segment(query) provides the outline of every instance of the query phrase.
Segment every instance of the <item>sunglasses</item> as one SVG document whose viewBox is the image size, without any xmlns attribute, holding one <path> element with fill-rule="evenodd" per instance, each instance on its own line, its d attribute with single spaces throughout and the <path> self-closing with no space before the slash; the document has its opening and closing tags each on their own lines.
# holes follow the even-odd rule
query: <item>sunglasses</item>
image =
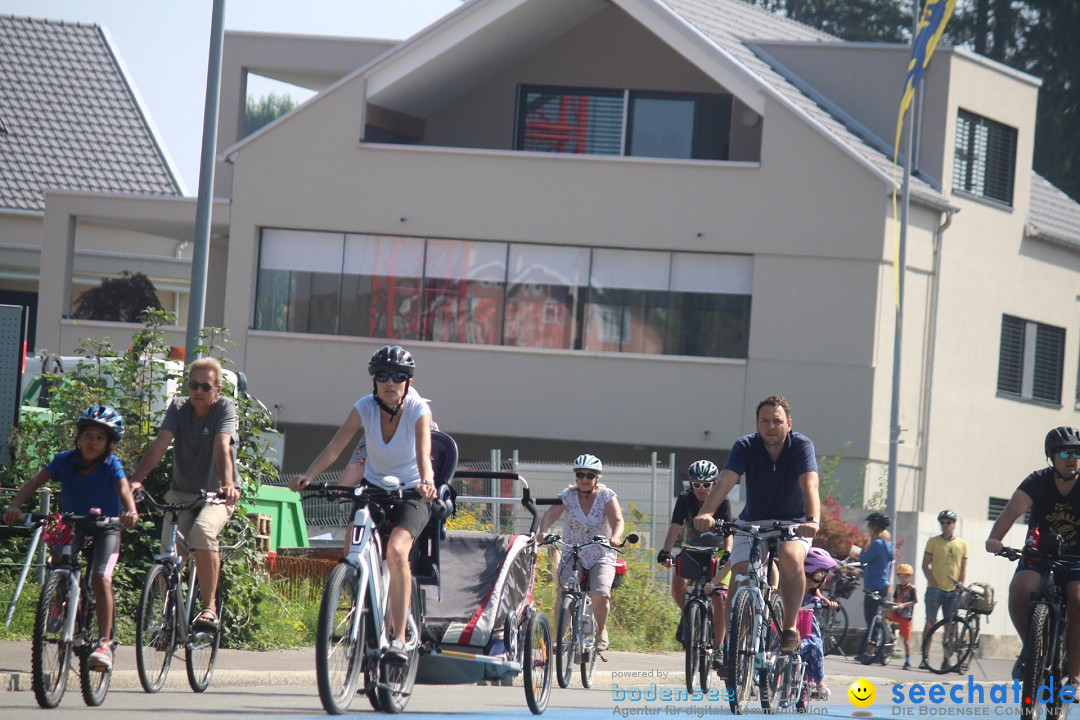
<svg viewBox="0 0 1080 720">
<path fill-rule="evenodd" d="M 377 382 L 383 382 L 391 381 L 397 384 L 405 383 L 409 378 L 408 374 L 403 372 L 397 372 L 393 373 L 385 372 L 375 372 L 374 377 Z"/>
<path fill-rule="evenodd" d="M 598 477 L 596 473 L 590 472 L 575 472 L 575 477 L 578 479 L 583 479 L 592 480 Z"/>
<path fill-rule="evenodd" d="M 201 390 L 203 392 L 209 393 L 216 387 L 208 383 L 199 383 L 193 380 L 189 380 L 188 386 L 191 391 Z"/>
<path fill-rule="evenodd" d="M 1059 459 L 1064 460 L 1073 459 L 1080 460 L 1080 450 L 1071 450 L 1059 450 L 1056 454 Z"/>
<path fill-rule="evenodd" d="M 694 482 L 692 480 L 690 484 L 692 488 L 697 489 L 710 488 L 714 485 L 714 481 Z"/>
</svg>

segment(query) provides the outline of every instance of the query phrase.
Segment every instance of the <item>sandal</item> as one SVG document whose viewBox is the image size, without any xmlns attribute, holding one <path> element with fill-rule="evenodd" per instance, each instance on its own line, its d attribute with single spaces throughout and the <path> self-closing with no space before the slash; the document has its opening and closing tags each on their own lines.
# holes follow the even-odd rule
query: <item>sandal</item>
<svg viewBox="0 0 1080 720">
<path fill-rule="evenodd" d="M 199 614 L 192 623 L 192 627 L 205 630 L 216 631 L 219 623 L 218 617 L 215 611 L 205 607 Z"/>
<path fill-rule="evenodd" d="M 780 650 L 781 654 L 792 655 L 798 651 L 800 643 L 800 637 L 798 631 L 794 629 L 786 629 L 781 633 L 780 644 Z"/>
</svg>

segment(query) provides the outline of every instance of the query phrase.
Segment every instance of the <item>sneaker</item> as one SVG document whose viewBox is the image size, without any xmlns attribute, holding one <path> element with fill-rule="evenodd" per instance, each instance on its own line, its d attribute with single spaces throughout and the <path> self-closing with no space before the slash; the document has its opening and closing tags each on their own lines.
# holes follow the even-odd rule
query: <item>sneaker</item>
<svg viewBox="0 0 1080 720">
<path fill-rule="evenodd" d="M 395 664 L 404 665 L 408 663 L 408 652 L 405 645 L 401 640 L 394 638 L 390 643 L 383 656 L 383 661 Z"/>
<path fill-rule="evenodd" d="M 829 687 L 824 681 L 820 681 L 817 686 L 817 694 L 818 698 L 826 702 L 830 697 L 831 691 Z"/>
<path fill-rule="evenodd" d="M 921 669 L 930 670 L 930 667 L 927 660 L 924 657 L 918 666 L 920 670 Z"/>
<path fill-rule="evenodd" d="M 595 647 L 596 651 L 603 652 L 609 648 L 608 634 L 605 627 L 598 636 L 596 640 Z"/>
<path fill-rule="evenodd" d="M 905 660 L 902 667 L 903 670 L 907 670 L 911 669 L 911 665 L 909 660 Z"/>
<path fill-rule="evenodd" d="M 1012 668 L 1011 674 L 1011 678 L 1015 680 L 1020 680 L 1022 676 L 1022 672 L 1023 668 L 1022 663 L 1022 658 L 1019 654 L 1016 659 Z"/>
<path fill-rule="evenodd" d="M 96 649 L 88 656 L 88 664 L 91 670 L 100 671 L 107 671 L 111 669 L 113 664 L 113 653 L 110 642 L 104 639 L 100 639 Z"/>
</svg>

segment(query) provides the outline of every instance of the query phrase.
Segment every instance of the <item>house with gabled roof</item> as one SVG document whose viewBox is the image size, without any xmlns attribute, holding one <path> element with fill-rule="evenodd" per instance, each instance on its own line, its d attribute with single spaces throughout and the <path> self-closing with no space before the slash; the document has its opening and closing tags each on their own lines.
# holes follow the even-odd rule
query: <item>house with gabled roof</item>
<svg viewBox="0 0 1080 720">
<path fill-rule="evenodd" d="M 284 77 L 290 70 L 270 50 L 283 37 L 227 36 L 216 195 L 229 200 L 211 294 L 254 387 L 288 433 L 285 470 L 302 470 L 367 388 L 366 359 L 385 342 L 401 343 L 418 358 L 417 385 L 468 457 L 484 457 L 489 448 L 517 449 L 523 458 L 564 459 L 588 450 L 614 462 L 646 460 L 651 450 L 720 460 L 735 438 L 752 430 L 756 401 L 776 392 L 790 398 L 796 428 L 813 438 L 820 454 L 843 455 L 835 475 L 844 494 L 868 501 L 881 489 L 888 448 L 896 289 L 894 192 L 900 183 L 890 152 L 908 47 L 845 42 L 736 0 L 472 0 L 413 37 L 392 46 L 367 45 L 372 55 L 345 72 L 303 73 L 318 55 L 318 38 L 298 38 L 297 71 L 319 94 L 247 138 L 242 134 L 243 72 L 258 65 L 228 56 L 235 41 Z M 987 518 L 1039 459 L 1042 437 L 1054 425 L 1079 425 L 1080 207 L 1032 171 L 1038 79 L 961 50 L 942 46 L 931 64 L 910 126 L 917 134 L 907 234 L 898 507 L 918 511 L 954 507 Z M 38 316 L 60 346 L 72 342 L 59 305 Z M 63 285 L 64 252 L 58 250 L 50 276 Z M 46 245 L 62 246 L 46 227 Z M 74 214 L 62 211 L 57 233 Z"/>
<path fill-rule="evenodd" d="M 0 303 L 31 306 L 31 326 L 36 325 L 45 198 L 50 190 L 76 194 L 113 193 L 146 198 L 179 198 L 185 193 L 182 181 L 107 30 L 97 25 L 0 15 Z M 190 276 L 190 259 L 171 262 L 176 243 L 149 236 L 117 235 L 114 231 L 94 228 L 87 222 L 72 260 L 71 296 L 97 284 L 102 277 L 114 277 L 124 270 L 144 272 L 163 288 Z M 117 267 L 118 252 L 132 255 L 130 265 Z M 165 244 L 171 250 L 166 260 L 154 259 Z M 163 300 L 170 307 L 174 298 L 164 293 Z"/>
</svg>

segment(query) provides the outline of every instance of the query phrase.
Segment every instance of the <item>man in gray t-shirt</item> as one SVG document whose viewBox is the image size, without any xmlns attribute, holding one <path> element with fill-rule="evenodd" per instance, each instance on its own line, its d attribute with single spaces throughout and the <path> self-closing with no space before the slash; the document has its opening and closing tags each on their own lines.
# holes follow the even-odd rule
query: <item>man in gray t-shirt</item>
<svg viewBox="0 0 1080 720">
<path fill-rule="evenodd" d="M 220 609 L 216 607 L 216 592 L 219 578 L 220 560 L 218 536 L 231 516 L 239 497 L 236 461 L 238 438 L 236 402 L 221 395 L 221 366 L 214 358 L 202 358 L 189 366 L 188 397 L 174 399 L 168 408 L 158 434 L 147 450 L 131 478 L 132 490 L 138 490 L 151 470 L 156 467 L 171 444 L 174 448 L 170 488 L 165 497 L 166 502 L 181 503 L 195 499 L 201 490 L 217 492 L 226 504 L 204 504 L 181 514 L 177 524 L 187 546 L 195 552 L 197 573 L 204 609 L 192 624 L 210 629 L 217 628 Z M 163 539 L 168 531 L 163 526 Z"/>
</svg>

